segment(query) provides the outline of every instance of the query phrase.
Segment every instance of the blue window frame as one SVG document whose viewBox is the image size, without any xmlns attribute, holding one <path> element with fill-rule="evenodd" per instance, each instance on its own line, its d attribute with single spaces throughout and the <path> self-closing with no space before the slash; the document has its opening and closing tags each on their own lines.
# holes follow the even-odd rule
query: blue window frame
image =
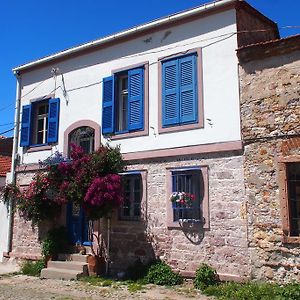
<svg viewBox="0 0 300 300">
<path fill-rule="evenodd" d="M 22 109 L 21 129 L 20 142 L 20 147 L 25 147 L 41 145 L 52 143 L 56 143 L 58 140 L 59 112 L 60 104 L 60 99 L 58 98 L 34 102 L 28 105 L 24 105 Z"/>
<path fill-rule="evenodd" d="M 102 118 L 102 132 L 104 135 L 111 134 L 117 134 L 141 130 L 144 130 L 144 68 L 137 68 L 118 73 L 103 79 Z"/>
<path fill-rule="evenodd" d="M 162 126 L 165 127 L 173 126 L 196 123 L 198 122 L 198 107 L 197 74 L 197 53 L 179 57 L 162 62 Z"/>
</svg>

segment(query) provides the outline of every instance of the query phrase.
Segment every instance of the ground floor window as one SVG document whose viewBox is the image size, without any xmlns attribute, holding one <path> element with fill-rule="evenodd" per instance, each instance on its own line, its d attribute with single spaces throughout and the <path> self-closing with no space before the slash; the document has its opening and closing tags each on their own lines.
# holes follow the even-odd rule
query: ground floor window
<svg viewBox="0 0 300 300">
<path fill-rule="evenodd" d="M 192 167 L 168 168 L 166 174 L 167 190 L 167 226 L 171 228 L 181 227 L 183 222 L 201 224 L 205 229 L 209 229 L 209 223 L 208 182 L 208 166 L 190 166 Z"/>
<path fill-rule="evenodd" d="M 296 163 L 288 163 L 286 169 L 287 175 L 286 173 L 287 181 L 287 192 L 288 200 L 289 214 L 290 236 L 295 236 L 300 237 L 300 162 Z"/>
<path fill-rule="evenodd" d="M 173 216 L 173 221 L 178 221 L 181 219 L 200 220 L 200 187 L 201 175 L 200 170 L 180 170 L 178 171 L 172 171 L 172 195 L 176 198 L 172 202 Z"/>
<path fill-rule="evenodd" d="M 120 219 L 125 220 L 139 220 L 141 216 L 141 205 L 143 193 L 142 182 L 142 175 L 137 173 L 133 174 L 128 174 L 122 175 L 122 182 L 123 200 L 123 204 L 120 210 Z"/>
</svg>

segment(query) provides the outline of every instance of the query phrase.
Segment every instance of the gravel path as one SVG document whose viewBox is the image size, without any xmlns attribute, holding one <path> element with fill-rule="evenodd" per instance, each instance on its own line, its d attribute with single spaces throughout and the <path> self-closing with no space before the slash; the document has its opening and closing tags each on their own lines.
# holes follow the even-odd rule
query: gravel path
<svg viewBox="0 0 300 300">
<path fill-rule="evenodd" d="M 132 293 L 129 292 L 126 285 L 120 285 L 112 287 L 102 287 L 92 286 L 87 283 L 78 281 L 46 280 L 42 280 L 38 278 L 21 275 L 14 276 L 0 276 L 0 299 L 11 299 L 26 300 L 30 299 L 34 300 L 53 299 L 61 300 L 94 299 L 109 299 L 136 300 L 140 299 L 163 300 L 184 300 L 191 299 L 206 300 L 210 298 L 204 296 L 187 286 L 174 288 L 160 287 L 152 285 L 147 285 L 143 290 Z"/>
</svg>

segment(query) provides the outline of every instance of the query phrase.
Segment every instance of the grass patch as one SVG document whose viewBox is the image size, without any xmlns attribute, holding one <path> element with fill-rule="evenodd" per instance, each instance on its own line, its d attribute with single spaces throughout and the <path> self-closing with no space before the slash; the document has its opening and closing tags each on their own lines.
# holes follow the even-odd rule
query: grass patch
<svg viewBox="0 0 300 300">
<path fill-rule="evenodd" d="M 36 276 L 36 277 L 40 276 L 41 271 L 44 267 L 45 269 L 45 264 L 44 260 L 33 261 L 27 260 L 28 261 L 24 261 L 21 267 L 21 272 L 23 275 Z"/>
<path fill-rule="evenodd" d="M 116 282 L 113 280 L 100 277 L 92 276 L 86 276 L 88 277 L 84 277 L 80 278 L 80 281 L 87 283 L 93 286 L 108 287 L 113 286 Z"/>
<path fill-rule="evenodd" d="M 140 291 L 144 289 L 144 286 L 142 284 L 138 283 L 129 283 L 127 286 L 127 288 L 130 293 L 134 293 Z"/>
<path fill-rule="evenodd" d="M 213 296 L 219 299 L 226 300 L 228 299 L 233 300 L 296 300 L 300 299 L 300 284 L 294 283 L 281 286 L 277 284 L 265 283 L 251 283 L 241 284 L 230 282 L 217 285 L 209 286 L 202 292 L 208 296 Z"/>
</svg>

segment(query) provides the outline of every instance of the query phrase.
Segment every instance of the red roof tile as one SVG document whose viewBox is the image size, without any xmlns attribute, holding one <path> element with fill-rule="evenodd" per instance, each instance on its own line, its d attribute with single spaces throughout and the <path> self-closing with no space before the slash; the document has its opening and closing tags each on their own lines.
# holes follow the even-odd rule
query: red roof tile
<svg viewBox="0 0 300 300">
<path fill-rule="evenodd" d="M 12 160 L 10 156 L 4 156 L 0 155 L 0 176 L 6 176 L 6 173 L 10 171 L 11 166 L 11 162 Z"/>
</svg>

